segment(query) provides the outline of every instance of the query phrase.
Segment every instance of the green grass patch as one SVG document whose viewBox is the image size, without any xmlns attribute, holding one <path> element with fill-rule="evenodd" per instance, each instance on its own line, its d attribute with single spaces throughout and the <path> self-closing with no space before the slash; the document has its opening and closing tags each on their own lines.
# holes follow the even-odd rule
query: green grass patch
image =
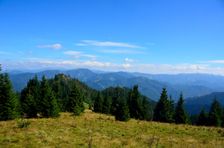
<svg viewBox="0 0 224 148">
<path fill-rule="evenodd" d="M 87 109 L 81 116 L 73 116 L 69 113 L 61 113 L 60 118 L 43 119 L 45 118 L 37 119 L 25 119 L 9 121 L 4 121 L 0 122 L 0 146 L 5 147 L 90 147 L 118 147 L 168 147 L 222 147 L 224 144 L 224 129 L 211 127 L 199 127 L 187 125 L 179 125 L 164 123 L 141 121 L 131 119 L 130 121 L 126 122 L 115 121 L 114 117 L 106 115 L 94 113 Z"/>
</svg>

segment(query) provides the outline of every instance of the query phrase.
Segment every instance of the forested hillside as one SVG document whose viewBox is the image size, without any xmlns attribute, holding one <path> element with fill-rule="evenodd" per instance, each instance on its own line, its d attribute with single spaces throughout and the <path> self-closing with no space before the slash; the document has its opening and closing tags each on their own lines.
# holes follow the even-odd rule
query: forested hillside
<svg viewBox="0 0 224 148">
<path fill-rule="evenodd" d="M 118 72 L 97 72 L 86 69 L 77 69 L 73 70 L 64 71 L 54 70 L 50 70 L 33 73 L 20 73 L 22 72 L 16 73 L 14 72 L 10 73 L 10 78 L 14 87 L 16 91 L 21 91 L 25 87 L 28 80 L 37 75 L 38 79 L 42 79 L 42 76 L 46 76 L 46 78 L 53 78 L 57 74 L 62 73 L 83 82 L 90 87 L 100 91 L 109 87 L 118 87 L 116 86 L 131 88 L 136 84 L 138 84 L 140 92 L 144 95 L 154 100 L 158 100 L 159 99 L 162 88 L 166 87 L 166 88 L 175 101 L 177 101 L 181 92 L 182 92 L 185 98 L 201 96 L 209 94 L 213 92 L 218 92 L 224 90 L 223 84 L 224 80 L 223 76 L 203 74 L 190 74 L 168 75 L 154 75 L 138 73 Z"/>
</svg>

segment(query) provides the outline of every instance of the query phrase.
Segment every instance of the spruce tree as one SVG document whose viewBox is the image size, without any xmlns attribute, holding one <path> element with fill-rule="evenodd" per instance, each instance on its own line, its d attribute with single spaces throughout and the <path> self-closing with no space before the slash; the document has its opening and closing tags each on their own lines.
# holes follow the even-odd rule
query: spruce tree
<svg viewBox="0 0 224 148">
<path fill-rule="evenodd" d="M 94 111 L 97 112 L 102 113 L 103 105 L 103 100 L 102 96 L 100 92 L 98 92 L 97 95 L 94 100 Z"/>
<path fill-rule="evenodd" d="M 155 121 L 166 122 L 171 122 L 170 119 L 170 114 L 171 116 L 170 110 L 171 112 L 170 106 L 171 104 L 168 99 L 167 92 L 165 88 L 163 88 L 159 101 L 158 101 L 154 110 L 153 120 Z"/>
<path fill-rule="evenodd" d="M 8 74 L 2 74 L 1 71 L 1 67 L 0 70 L 0 120 L 9 120 L 14 119 L 19 116 L 18 109 L 18 99 L 16 95 L 13 91 L 11 83 L 9 79 Z"/>
<path fill-rule="evenodd" d="M 204 109 L 204 107 L 200 112 L 199 116 L 198 116 L 196 124 L 200 126 L 204 126 L 208 125 L 208 118 L 207 114 Z"/>
<path fill-rule="evenodd" d="M 36 75 L 33 79 L 29 80 L 29 82 L 27 84 L 26 88 L 23 89 L 21 93 L 21 99 L 20 99 L 22 110 L 23 113 L 26 114 L 27 117 L 37 117 L 38 109 L 38 105 L 40 86 L 37 76 Z"/>
<path fill-rule="evenodd" d="M 40 96 L 39 105 L 40 111 L 43 117 L 55 117 L 59 116 L 59 109 L 57 101 L 54 94 L 45 77 L 44 75 L 42 78 L 42 79 L 40 87 Z"/>
<path fill-rule="evenodd" d="M 148 120 L 148 121 L 152 120 L 153 114 L 152 108 L 150 103 L 145 96 L 144 98 L 143 96 L 142 107 L 143 111 L 142 109 L 143 113 L 143 120 Z"/>
<path fill-rule="evenodd" d="M 175 114 L 175 110 L 174 99 L 173 101 L 172 96 L 170 96 L 169 101 L 169 113 L 168 117 L 169 115 L 168 119 L 169 117 L 169 122 L 175 122 L 174 116 Z"/>
<path fill-rule="evenodd" d="M 68 99 L 67 109 L 69 112 L 73 112 L 76 115 L 80 115 L 84 110 L 83 97 L 80 91 L 76 86 L 74 83 L 71 91 L 69 95 L 69 101 Z"/>
<path fill-rule="evenodd" d="M 110 114 L 112 101 L 111 97 L 108 95 L 107 94 L 104 98 L 103 102 L 102 113 L 109 114 Z"/>
<path fill-rule="evenodd" d="M 181 94 L 176 107 L 175 112 L 175 123 L 180 124 L 184 124 L 188 123 L 188 117 L 184 109 L 184 102 L 183 95 Z"/>
<path fill-rule="evenodd" d="M 129 105 L 130 114 L 131 118 L 139 119 L 143 119 L 143 115 L 142 100 L 140 94 L 138 90 L 138 86 L 136 84 L 131 91 L 129 97 L 128 101 Z"/>
<path fill-rule="evenodd" d="M 222 113 L 222 109 L 220 104 L 215 98 L 213 102 L 212 102 L 209 114 L 209 125 L 212 126 L 219 126 L 217 127 L 221 126 L 222 119 L 221 121 Z"/>
<path fill-rule="evenodd" d="M 115 119 L 121 121 L 128 121 L 130 118 L 129 110 L 126 100 L 124 98 L 120 98 L 118 104 L 117 108 L 116 109 L 115 115 Z"/>
<path fill-rule="evenodd" d="M 68 111 L 67 108 L 68 101 L 69 99 L 69 94 L 71 93 L 72 85 L 74 85 L 70 82 L 73 82 L 71 78 L 67 76 L 66 76 L 63 74 L 57 74 L 59 75 L 55 75 L 54 79 L 50 80 L 51 84 L 50 82 L 53 91 L 58 101 L 58 106 L 59 104 L 60 111 Z"/>
<path fill-rule="evenodd" d="M 224 127 L 224 108 L 222 108 L 222 113 L 221 117 L 222 121 L 221 126 Z"/>
</svg>

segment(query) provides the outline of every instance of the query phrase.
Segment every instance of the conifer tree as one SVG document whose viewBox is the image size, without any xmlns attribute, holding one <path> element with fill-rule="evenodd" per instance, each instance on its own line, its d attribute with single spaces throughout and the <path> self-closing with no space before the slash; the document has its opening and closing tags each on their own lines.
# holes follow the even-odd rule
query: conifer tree
<svg viewBox="0 0 224 148">
<path fill-rule="evenodd" d="M 39 105 L 40 111 L 43 117 L 55 117 L 59 116 L 59 109 L 57 101 L 54 94 L 45 77 L 44 75 L 42 78 L 42 79 L 40 87 L 40 96 Z"/>
<path fill-rule="evenodd" d="M 174 101 L 172 98 L 172 96 L 170 96 L 168 100 L 168 104 L 169 108 L 167 115 L 168 117 L 167 118 L 169 123 L 171 123 L 175 121 L 174 116 L 175 112 Z"/>
<path fill-rule="evenodd" d="M 222 108 L 222 112 L 221 119 L 222 121 L 221 126 L 224 127 L 224 108 Z"/>
<path fill-rule="evenodd" d="M 207 114 L 204 109 L 204 107 L 200 112 L 200 113 L 197 119 L 197 123 L 196 124 L 200 126 L 204 126 L 208 124 L 208 118 Z"/>
<path fill-rule="evenodd" d="M 159 101 L 158 101 L 154 110 L 153 120 L 155 121 L 166 122 L 170 122 L 170 103 L 168 99 L 167 92 L 165 88 L 163 88 Z"/>
<path fill-rule="evenodd" d="M 144 120 L 148 120 L 148 121 L 152 120 L 153 114 L 150 103 L 147 99 L 146 97 L 143 97 L 142 105 L 143 113 L 143 118 Z"/>
<path fill-rule="evenodd" d="M 112 101 L 111 97 L 108 95 L 107 94 L 104 98 L 103 102 L 102 113 L 109 114 L 110 114 Z"/>
<path fill-rule="evenodd" d="M 142 115 L 143 113 L 142 102 L 140 94 L 138 90 L 138 86 L 136 84 L 131 91 L 129 97 L 129 101 L 128 99 L 130 114 L 131 118 L 139 119 L 143 119 L 143 115 Z"/>
<path fill-rule="evenodd" d="M 20 102 L 21 102 L 22 112 L 26 114 L 28 118 L 29 117 L 37 117 L 38 109 L 38 105 L 39 95 L 40 85 L 37 77 L 36 75 L 33 79 L 29 80 L 29 82 L 27 84 L 26 88 L 23 89 L 21 93 L 21 97 Z"/>
<path fill-rule="evenodd" d="M 80 112 L 81 114 L 84 110 L 83 97 L 81 93 L 78 88 L 77 88 L 75 84 L 74 83 L 71 91 L 69 95 L 69 98 L 67 106 L 67 110 L 74 113 L 76 115 L 80 115 Z"/>
<path fill-rule="evenodd" d="M 97 112 L 102 113 L 103 105 L 103 100 L 102 96 L 100 92 L 98 92 L 97 95 L 94 100 L 94 111 Z"/>
<path fill-rule="evenodd" d="M 118 105 L 116 109 L 115 115 L 115 119 L 121 121 L 128 121 L 130 118 L 129 109 L 127 104 L 124 98 L 120 98 L 119 101 Z"/>
<path fill-rule="evenodd" d="M 209 114 L 209 125 L 212 126 L 219 126 L 217 127 L 221 126 L 221 125 L 222 119 L 221 121 L 222 113 L 222 109 L 220 104 L 215 98 L 213 102 L 211 105 L 210 111 Z"/>
<path fill-rule="evenodd" d="M 69 84 L 71 83 L 71 81 L 70 77 L 66 76 L 63 74 L 58 74 L 56 75 L 55 75 L 54 79 L 50 80 L 52 89 L 54 93 L 56 98 L 57 98 L 59 107 L 60 109 L 60 111 L 68 111 L 67 108 L 68 101 L 69 99 L 69 95 L 71 92 L 71 88 L 73 84 Z"/>
<path fill-rule="evenodd" d="M 9 120 L 14 119 L 19 116 L 18 109 L 18 99 L 14 92 L 13 91 L 11 83 L 9 79 L 8 74 L 5 74 L 1 73 L 1 65 L 0 68 L 0 120 Z"/>
<path fill-rule="evenodd" d="M 184 109 L 184 102 L 183 95 L 181 94 L 176 107 L 175 112 L 175 123 L 179 124 L 183 124 L 188 123 L 188 117 Z"/>
</svg>

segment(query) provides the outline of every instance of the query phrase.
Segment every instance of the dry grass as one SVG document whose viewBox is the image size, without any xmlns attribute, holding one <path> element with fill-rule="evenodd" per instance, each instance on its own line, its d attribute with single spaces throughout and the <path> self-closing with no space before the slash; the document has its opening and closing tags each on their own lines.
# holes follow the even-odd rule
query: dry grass
<svg viewBox="0 0 224 148">
<path fill-rule="evenodd" d="M 62 113 L 59 118 L 51 119 L 29 119 L 30 125 L 26 128 L 19 128 L 16 121 L 0 122 L 0 147 L 26 147 L 30 148 L 34 147 L 64 147 L 68 148 L 77 147 L 103 147 L 101 148 L 118 147 L 165 147 L 220 147 L 220 148 L 224 146 L 224 129 L 220 128 L 199 127 L 184 125 L 178 125 L 161 123 L 132 120 L 124 122 L 115 121 L 113 117 L 94 113 L 86 109 L 85 113 L 78 117 L 73 116 L 68 113 Z"/>
</svg>

